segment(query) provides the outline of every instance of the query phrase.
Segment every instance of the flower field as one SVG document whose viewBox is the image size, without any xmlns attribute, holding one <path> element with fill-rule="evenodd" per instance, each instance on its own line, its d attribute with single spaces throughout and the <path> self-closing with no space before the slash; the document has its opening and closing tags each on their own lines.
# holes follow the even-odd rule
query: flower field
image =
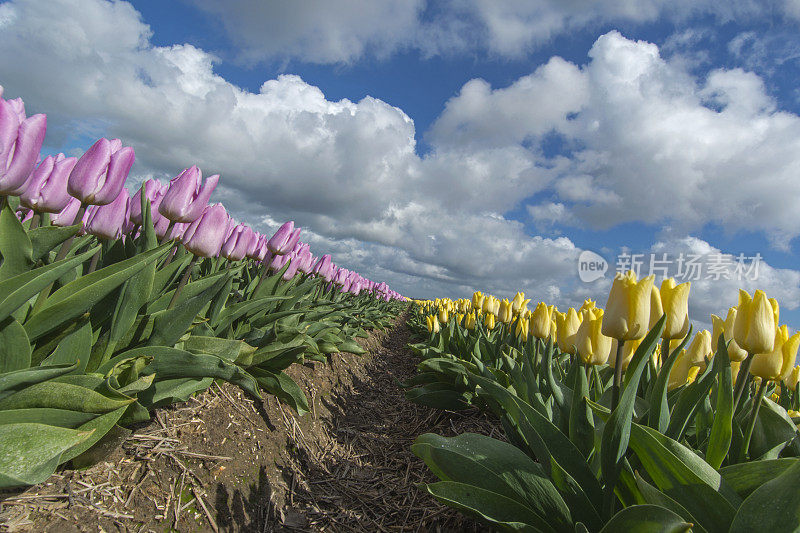
<svg viewBox="0 0 800 533">
<path fill-rule="evenodd" d="M 797 530 L 800 525 L 800 367 L 795 365 L 800 337 L 781 324 L 779 304 L 761 291 L 740 291 L 738 304 L 723 317 L 711 316 L 712 331 L 696 329 L 689 319 L 690 284 L 618 273 L 603 308 L 591 300 L 562 312 L 542 301 L 533 305 L 519 292 L 510 300 L 475 291 L 471 299 L 410 300 L 384 284 L 334 264 L 330 255 L 315 256 L 292 221 L 267 235 L 233 219 L 221 203 L 209 204 L 221 176 L 204 177 L 196 165 L 184 169 L 166 185 L 152 178 L 128 190 L 135 148 L 101 137 L 79 157 L 41 156 L 47 117 L 26 115 L 23 100 L 0 100 L 0 505 L 0 527 L 17 530 L 71 522 L 56 510 L 85 508 L 71 523 L 113 518 L 125 528 L 188 530 L 267 530 L 270 526 L 304 530 L 483 530 L 562 532 L 667 531 L 733 532 Z M 244 476 L 255 465 L 261 473 L 239 515 L 229 510 L 225 485 L 212 505 L 207 492 L 227 468 Z M 168 468 L 162 457 L 171 457 L 179 472 L 152 486 L 152 509 L 131 484 L 142 466 L 156 478 Z M 92 490 L 79 498 L 73 493 L 73 479 Z M 27 509 L 12 524 L 6 512 L 16 507 Z M 98 489 L 111 484 L 113 471 L 119 494 Z M 281 486 L 280 506 L 273 498 L 273 487 Z M 88 483 L 104 472 L 109 482 Z"/>
</svg>

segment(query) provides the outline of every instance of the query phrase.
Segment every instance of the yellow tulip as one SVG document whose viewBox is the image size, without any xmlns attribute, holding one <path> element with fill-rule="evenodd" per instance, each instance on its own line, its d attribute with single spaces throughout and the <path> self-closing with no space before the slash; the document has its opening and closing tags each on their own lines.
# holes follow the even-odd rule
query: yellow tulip
<svg viewBox="0 0 800 533">
<path fill-rule="evenodd" d="M 746 291 L 740 290 L 736 316 L 734 324 L 734 338 L 739 346 L 751 354 L 769 353 L 773 351 L 775 335 L 779 311 L 776 301 L 768 299 L 763 291 L 757 290 L 752 298 Z"/>
<path fill-rule="evenodd" d="M 449 317 L 449 316 L 448 312 L 446 308 L 443 307 L 439 309 L 438 316 L 438 321 L 442 324 L 447 324 Z"/>
<path fill-rule="evenodd" d="M 796 366 L 792 368 L 792 369 L 784 379 L 784 383 L 789 389 L 794 390 L 796 389 L 798 382 L 800 382 L 800 366 Z"/>
<path fill-rule="evenodd" d="M 602 333 L 602 325 L 604 313 L 602 309 L 590 308 L 582 312 L 581 317 L 581 322 L 576 334 L 575 342 L 578 353 L 585 364 L 600 365 L 606 363 L 609 357 L 612 343 L 612 339 Z"/>
<path fill-rule="evenodd" d="M 668 390 L 672 390 L 694 380 L 699 372 L 699 367 L 693 366 L 685 348 L 679 354 L 670 373 L 668 381 Z"/>
<path fill-rule="evenodd" d="M 763 379 L 778 381 L 783 380 L 792 370 L 800 343 L 800 332 L 796 333 L 790 337 L 788 333 L 788 328 L 785 324 L 776 329 L 773 349 L 768 353 L 759 353 L 754 356 L 751 368 L 750 373 Z"/>
<path fill-rule="evenodd" d="M 438 333 L 440 330 L 439 323 L 436 315 L 430 315 L 426 317 L 426 323 L 428 331 L 432 333 Z"/>
<path fill-rule="evenodd" d="M 485 326 L 490 330 L 494 328 L 495 324 L 495 315 L 492 313 L 487 313 L 485 317 Z"/>
<path fill-rule="evenodd" d="M 523 342 L 527 341 L 528 335 L 529 322 L 526 318 L 522 317 L 518 317 L 516 324 L 515 333 L 517 336 L 521 336 Z"/>
<path fill-rule="evenodd" d="M 476 291 L 473 295 L 472 300 L 472 305 L 473 309 L 479 310 L 482 309 L 482 305 L 485 297 L 484 296 L 480 291 Z"/>
<path fill-rule="evenodd" d="M 519 313 L 521 309 L 524 309 L 530 301 L 530 299 L 525 299 L 525 294 L 522 292 L 517 292 L 515 296 L 512 301 L 512 309 L 514 313 Z"/>
<path fill-rule="evenodd" d="M 724 322 L 720 317 L 713 314 L 711 315 L 713 327 L 712 340 L 712 350 L 716 352 L 717 342 L 721 333 L 727 343 L 728 341 L 727 349 L 728 355 L 731 361 L 736 361 L 740 362 L 745 360 L 747 356 L 747 352 L 740 347 L 733 338 L 734 325 L 736 317 L 737 311 L 736 307 L 730 307 L 727 317 Z"/>
<path fill-rule="evenodd" d="M 486 295 L 483 299 L 482 306 L 482 311 L 485 313 L 493 313 L 493 303 L 494 297 L 490 295 Z"/>
<path fill-rule="evenodd" d="M 531 315 L 530 324 L 530 332 L 535 338 L 546 339 L 550 334 L 553 306 L 549 307 L 543 302 L 539 302 Z"/>
<path fill-rule="evenodd" d="M 731 367 L 732 377 L 733 383 L 737 383 L 736 382 L 741 365 L 741 362 L 737 361 L 731 361 Z"/>
<path fill-rule="evenodd" d="M 688 300 L 691 283 L 687 282 L 676 285 L 674 278 L 668 278 L 663 280 L 659 292 L 662 305 L 667 317 L 664 331 L 661 338 L 668 339 L 681 339 L 685 337 L 688 332 L 689 327 L 688 310 Z"/>
<path fill-rule="evenodd" d="M 585 310 L 597 308 L 596 307 L 595 301 L 594 301 L 590 299 L 585 299 L 582 305 L 578 310 L 578 314 Z"/>
<path fill-rule="evenodd" d="M 476 317 L 474 312 L 471 312 L 465 315 L 465 328 L 469 330 L 473 330 L 475 328 L 476 322 Z"/>
<path fill-rule="evenodd" d="M 623 372 L 626 370 L 636 350 L 639 346 L 641 342 L 641 339 L 635 339 L 637 340 L 627 341 L 623 346 L 621 358 Z M 612 343 L 608 363 L 611 368 L 615 368 L 616 363 L 616 359 L 615 355 L 617 350 L 618 342 L 616 339 L 612 339 Z"/>
<path fill-rule="evenodd" d="M 500 303 L 499 308 L 497 315 L 499 320 L 504 323 L 510 323 L 513 317 L 512 306 L 511 302 L 507 299 L 503 299 Z"/>
<path fill-rule="evenodd" d="M 566 313 L 555 313 L 557 340 L 558 345 L 561 352 L 566 353 L 575 354 L 576 335 L 581 322 L 580 317 L 574 308 L 569 308 Z"/>
<path fill-rule="evenodd" d="M 638 281 L 633 271 L 628 271 L 625 275 L 617 274 L 614 279 L 606 307 L 602 333 L 607 336 L 622 340 L 630 340 L 642 338 L 647 332 L 650 315 L 650 300 L 654 275 L 650 275 Z"/>
<path fill-rule="evenodd" d="M 695 334 L 695 335 L 687 350 L 687 355 L 690 365 L 699 367 L 700 371 L 704 371 L 707 365 L 707 359 L 710 358 L 712 352 L 711 345 L 711 333 L 707 330 L 701 330 Z"/>
<path fill-rule="evenodd" d="M 653 328 L 658 320 L 660 320 L 664 312 L 660 293 L 657 287 L 654 284 L 651 289 L 650 306 L 650 312 L 648 330 Z"/>
</svg>

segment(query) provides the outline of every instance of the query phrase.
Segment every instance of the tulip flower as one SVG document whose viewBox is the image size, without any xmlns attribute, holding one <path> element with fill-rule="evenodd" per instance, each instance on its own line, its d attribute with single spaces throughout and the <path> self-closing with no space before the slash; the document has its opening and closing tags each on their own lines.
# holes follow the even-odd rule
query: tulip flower
<svg viewBox="0 0 800 533">
<path fill-rule="evenodd" d="M 174 223 L 192 223 L 203 213 L 208 204 L 211 195 L 219 182 L 219 175 L 210 176 L 202 184 L 202 171 L 195 165 L 183 170 L 180 174 L 171 180 L 158 209 L 160 214 Z"/>
<path fill-rule="evenodd" d="M 712 356 L 712 337 L 709 331 L 705 329 L 697 332 L 687 350 L 687 356 L 690 365 L 699 367 L 702 373 L 707 365 L 707 360 Z"/>
<path fill-rule="evenodd" d="M 614 279 L 604 314 L 603 327 L 603 334 L 622 341 L 642 338 L 647 333 L 650 316 L 650 306 L 651 292 L 654 276 L 650 275 L 638 281 L 633 271 L 628 271 L 625 275 L 617 274 Z"/>
<path fill-rule="evenodd" d="M 232 261 L 238 261 L 244 258 L 247 252 L 250 248 L 255 237 L 254 232 L 247 226 L 242 223 L 232 227 L 221 249 L 221 255 Z"/>
<path fill-rule="evenodd" d="M 635 339 L 637 340 L 628 341 L 624 343 L 620 360 L 621 367 L 623 372 L 626 371 L 628 366 L 640 344 L 642 339 Z M 616 354 L 619 340 L 613 339 L 610 351 L 611 355 Z M 615 368 L 617 363 L 615 357 L 609 356 L 608 363 L 611 368 Z"/>
<path fill-rule="evenodd" d="M 281 226 L 272 237 L 268 240 L 267 245 L 269 249 L 273 254 L 282 255 L 289 253 L 295 246 L 299 239 L 301 228 L 294 228 L 294 221 L 288 221 Z"/>
<path fill-rule="evenodd" d="M 111 203 L 94 207 L 89 216 L 86 226 L 86 232 L 101 238 L 109 240 L 114 240 L 119 239 L 122 235 L 123 224 L 127 220 L 130 207 L 130 196 L 127 190 L 123 188 L 115 200 Z"/>
<path fill-rule="evenodd" d="M 584 363 L 590 365 L 598 365 L 605 364 L 608 360 L 612 344 L 612 339 L 602 333 L 602 324 L 604 317 L 604 310 L 596 308 L 585 309 L 581 314 L 581 323 L 576 333 L 575 340 L 575 344 L 579 355 Z"/>
<path fill-rule="evenodd" d="M 216 256 L 220 253 L 230 222 L 230 218 L 221 203 L 205 207 L 201 215 L 185 230 L 182 241 L 187 250 L 198 256 L 207 258 Z"/>
<path fill-rule="evenodd" d="M 154 223 L 161 217 L 158 212 L 158 208 L 165 192 L 165 190 L 157 179 L 149 179 L 144 182 L 144 187 L 145 197 L 151 206 L 151 216 Z M 141 188 L 137 190 L 131 201 L 130 219 L 135 225 L 143 225 L 141 206 Z"/>
<path fill-rule="evenodd" d="M 590 299 L 585 299 L 582 305 L 578 310 L 579 315 L 582 311 L 596 308 L 596 302 Z"/>
<path fill-rule="evenodd" d="M 521 310 L 525 308 L 530 301 L 530 299 L 525 299 L 525 294 L 522 292 L 517 292 L 515 296 L 512 301 L 512 309 L 515 314 L 519 314 Z"/>
<path fill-rule="evenodd" d="M 668 381 L 668 390 L 672 390 L 681 386 L 688 382 L 693 381 L 699 372 L 699 367 L 692 365 L 686 350 L 685 349 L 680 352 L 670 373 Z"/>
<path fill-rule="evenodd" d="M 522 341 L 525 342 L 527 341 L 529 329 L 529 320 L 522 316 L 518 316 L 516 322 L 515 335 L 521 337 Z"/>
<path fill-rule="evenodd" d="M 485 297 L 481 292 L 477 291 L 473 293 L 472 302 L 472 308 L 478 311 L 482 309 L 483 302 Z"/>
<path fill-rule="evenodd" d="M 746 291 L 740 290 L 736 316 L 734 324 L 734 338 L 739 346 L 751 354 L 772 352 L 779 313 L 777 302 L 773 299 L 768 299 L 763 291 L 757 290 L 752 299 Z"/>
<path fill-rule="evenodd" d="M 660 292 L 654 284 L 651 290 L 650 307 L 650 313 L 649 317 L 648 330 L 653 328 L 659 319 L 663 316 L 664 312 Z"/>
<path fill-rule="evenodd" d="M 67 181 L 70 173 L 77 162 L 77 158 L 73 157 L 66 158 L 61 152 L 56 157 L 48 156 L 42 161 L 33 173 L 24 192 L 20 196 L 20 203 L 25 206 L 37 212 L 58 213 L 64 209 L 72 197 L 67 193 Z"/>
<path fill-rule="evenodd" d="M 18 99 L 8 101 L 0 98 L 0 196 L 15 195 L 21 194 L 25 191 L 39 156 L 46 132 L 46 116 L 42 114 L 26 117 L 22 100 Z"/>
<path fill-rule="evenodd" d="M 727 343 L 727 352 L 731 362 L 740 362 L 745 360 L 747 356 L 747 352 L 740 347 L 733 338 L 733 334 L 734 324 L 737 312 L 736 307 L 731 307 L 724 322 L 718 315 L 711 314 L 713 328 L 712 337 L 712 349 L 716 349 L 716 344 L 721 334 Z"/>
<path fill-rule="evenodd" d="M 800 381 L 800 366 L 794 366 L 784 379 L 783 379 L 785 386 L 794 391 L 797 389 L 797 386 Z"/>
<path fill-rule="evenodd" d="M 440 323 L 444 324 L 448 324 L 447 323 L 449 319 L 448 311 L 444 308 L 440 308 L 438 312 L 438 316 L 437 317 Z"/>
<path fill-rule="evenodd" d="M 76 217 L 81 207 L 80 201 L 71 197 L 66 206 L 58 213 L 52 215 L 50 219 L 52 225 L 63 227 L 73 225 Z"/>
<path fill-rule="evenodd" d="M 426 317 L 426 324 L 427 328 L 430 333 L 438 333 L 440 330 L 438 321 L 436 315 L 430 315 Z"/>
<path fill-rule="evenodd" d="M 135 159 L 134 149 L 130 147 L 123 147 L 119 139 L 110 140 L 101 138 L 81 156 L 69 176 L 67 189 L 70 195 L 80 200 L 83 205 L 103 205 L 111 203 L 120 194 Z"/>
<path fill-rule="evenodd" d="M 765 380 L 780 381 L 786 378 L 792 370 L 798 350 L 800 346 L 800 332 L 796 333 L 790 337 L 788 333 L 788 328 L 785 324 L 776 329 L 773 350 L 768 353 L 759 353 L 754 356 L 750 369 L 750 373 Z"/>
<path fill-rule="evenodd" d="M 548 306 L 543 302 L 539 302 L 531 315 L 530 322 L 530 332 L 532 336 L 541 339 L 545 339 L 549 337 L 551 333 L 551 325 L 553 310 L 554 310 L 553 306 Z"/>
<path fill-rule="evenodd" d="M 554 313 L 556 321 L 557 343 L 562 353 L 566 353 L 575 354 L 575 348 L 577 336 L 577 332 L 582 320 L 574 308 L 569 308 L 566 313 Z"/>
<path fill-rule="evenodd" d="M 473 330 L 475 327 L 476 323 L 476 319 L 475 312 L 470 312 L 465 315 L 465 320 L 464 327 L 469 330 Z"/>
<path fill-rule="evenodd" d="M 294 278 L 299 266 L 299 260 L 296 254 L 290 254 L 285 256 L 289 264 L 288 268 L 283 272 L 282 278 L 284 281 L 288 281 Z M 343 276 L 340 284 L 342 292 L 348 291 L 344 287 L 347 277 Z M 349 282 L 348 287 L 349 289 Z"/>
<path fill-rule="evenodd" d="M 506 324 L 510 323 L 513 316 L 512 307 L 511 302 L 507 299 L 502 299 L 500 303 L 498 311 L 498 318 L 501 322 Z"/>
<path fill-rule="evenodd" d="M 667 317 L 664 330 L 662 333 L 662 339 L 682 339 L 687 335 L 689 327 L 688 312 L 688 299 L 691 283 L 687 282 L 676 285 L 674 278 L 668 278 L 663 280 L 659 291 L 661 304 L 663 305 L 663 310 Z"/>
<path fill-rule="evenodd" d="M 495 316 L 493 313 L 487 313 L 485 316 L 484 323 L 486 327 L 486 328 L 490 330 L 494 328 L 495 326 L 496 321 Z"/>
</svg>

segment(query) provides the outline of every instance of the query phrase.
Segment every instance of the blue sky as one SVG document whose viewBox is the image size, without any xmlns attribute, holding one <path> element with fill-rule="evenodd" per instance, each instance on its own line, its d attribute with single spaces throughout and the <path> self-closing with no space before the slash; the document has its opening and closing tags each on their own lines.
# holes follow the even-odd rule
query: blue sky
<svg viewBox="0 0 800 533">
<path fill-rule="evenodd" d="M 318 2 L 182 1 L 16 0 L 0 3 L 0 81 L 9 97 L 23 97 L 29 112 L 48 113 L 48 151 L 79 154 L 99 136 L 120 137 L 138 151 L 131 186 L 148 177 L 168 179 L 190 164 L 223 176 L 216 197 L 238 218 L 266 232 L 288 218 L 303 226 L 313 249 L 413 297 L 466 296 L 477 288 L 505 296 L 518 289 L 566 308 L 589 296 L 604 301 L 617 255 L 624 250 L 641 253 L 762 255 L 763 267 L 757 281 L 705 280 L 692 286 L 692 317 L 701 325 L 736 302 L 736 288 L 762 288 L 782 303 L 782 319 L 795 329 L 800 326 L 800 209 L 800 94 L 796 82 L 800 57 L 800 1 L 758 2 L 665 1 L 613 2 L 402 0 Z M 609 275 L 590 284 L 579 281 L 576 258 L 585 248 L 600 253 L 611 265 Z"/>
</svg>

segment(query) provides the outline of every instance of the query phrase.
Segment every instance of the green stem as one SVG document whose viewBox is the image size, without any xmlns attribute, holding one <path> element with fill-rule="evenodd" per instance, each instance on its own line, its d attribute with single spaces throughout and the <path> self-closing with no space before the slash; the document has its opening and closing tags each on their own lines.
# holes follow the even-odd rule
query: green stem
<svg viewBox="0 0 800 533">
<path fill-rule="evenodd" d="M 741 364 L 734 389 L 734 403 L 733 410 L 736 412 L 746 384 L 749 380 L 750 375 L 749 371 L 751 367 L 754 354 L 748 353 L 747 358 Z"/>
<path fill-rule="evenodd" d="M 165 242 L 170 239 L 170 235 L 176 223 L 174 221 L 170 221 L 167 229 L 159 244 L 163 244 Z"/>
<path fill-rule="evenodd" d="M 33 216 L 32 217 L 30 225 L 29 230 L 33 230 L 38 228 L 40 223 L 41 217 L 41 216 L 38 212 L 34 212 Z"/>
<path fill-rule="evenodd" d="M 622 368 L 622 359 L 624 340 L 618 340 L 615 358 L 614 379 L 612 391 L 612 398 L 611 411 L 613 412 L 618 404 L 622 380 L 623 369 Z"/>
<path fill-rule="evenodd" d="M 93 256 L 88 270 L 87 270 L 86 274 L 90 274 L 95 271 L 98 263 L 101 252 L 101 250 L 98 250 Z"/>
<path fill-rule="evenodd" d="M 749 446 L 753 432 L 755 423 L 764 395 L 768 380 L 762 378 L 761 382 L 758 389 L 751 412 L 750 419 L 747 427 L 739 457 L 739 462 L 744 462 L 748 456 Z"/>
<path fill-rule="evenodd" d="M 198 256 L 193 256 L 182 277 L 171 299 L 167 308 L 168 310 L 174 307 L 180 294 L 180 293 L 190 277 L 194 266 L 198 259 Z"/>
</svg>

